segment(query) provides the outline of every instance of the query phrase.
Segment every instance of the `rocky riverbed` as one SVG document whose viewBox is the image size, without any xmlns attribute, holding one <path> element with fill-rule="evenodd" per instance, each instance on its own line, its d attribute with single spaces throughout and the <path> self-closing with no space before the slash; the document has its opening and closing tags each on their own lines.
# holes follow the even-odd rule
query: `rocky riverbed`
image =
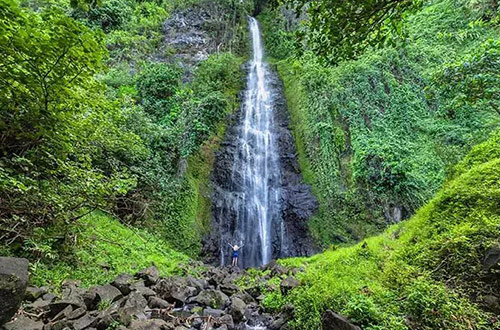
<svg viewBox="0 0 500 330">
<path fill-rule="evenodd" d="M 46 288 L 28 287 L 21 307 L 14 316 L 12 320 L 4 325 L 4 330 L 88 330 L 121 329 L 147 330 L 227 329 L 284 329 L 293 312 L 291 307 L 285 307 L 281 313 L 273 315 L 265 311 L 259 304 L 266 286 L 266 280 L 274 276 L 282 276 L 284 280 L 280 288 L 284 294 L 300 283 L 292 276 L 298 270 L 285 268 L 273 262 L 262 269 L 268 270 L 265 277 L 253 279 L 255 284 L 242 288 L 238 283 L 247 273 L 237 268 L 219 268 L 197 265 L 201 270 L 197 276 L 176 276 L 165 278 L 160 277 L 156 268 L 152 266 L 133 275 L 121 274 L 108 284 L 86 288 L 80 287 L 78 282 L 69 280 L 63 283 L 60 294 L 55 295 Z"/>
</svg>

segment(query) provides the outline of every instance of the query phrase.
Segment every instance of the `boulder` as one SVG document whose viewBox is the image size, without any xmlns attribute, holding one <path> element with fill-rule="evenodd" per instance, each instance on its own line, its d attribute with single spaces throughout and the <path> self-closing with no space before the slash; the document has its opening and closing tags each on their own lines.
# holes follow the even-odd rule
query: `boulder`
<svg viewBox="0 0 500 330">
<path fill-rule="evenodd" d="M 114 286 L 109 284 L 107 285 L 97 286 L 92 288 L 90 291 L 94 291 L 96 294 L 97 300 L 98 302 L 105 301 L 111 303 L 121 298 L 122 294 L 120 290 Z"/>
<path fill-rule="evenodd" d="M 160 330 L 167 329 L 168 323 L 165 321 L 161 319 L 151 319 L 149 320 L 133 320 L 128 327 L 129 330 Z"/>
<path fill-rule="evenodd" d="M 484 304 L 487 308 L 489 310 L 495 313 L 498 313 L 500 310 L 500 299 L 497 297 L 493 295 L 487 295 L 482 298 Z"/>
<path fill-rule="evenodd" d="M 233 319 L 231 315 L 226 314 L 226 315 L 221 316 L 218 320 L 218 323 L 222 325 L 226 325 L 229 329 L 233 329 L 234 327 L 234 323 Z"/>
<path fill-rule="evenodd" d="M 89 314 L 85 314 L 85 315 L 78 319 L 74 321 L 72 327 L 76 330 L 81 330 L 86 329 L 93 326 L 97 324 L 97 317 L 93 316 Z"/>
<path fill-rule="evenodd" d="M 334 312 L 330 310 L 328 310 L 322 314 L 322 329 L 325 330 L 362 330 L 359 326 L 353 324 L 345 317 Z"/>
<path fill-rule="evenodd" d="M 247 304 L 241 299 L 237 297 L 232 297 L 231 300 L 231 304 L 229 308 L 229 312 L 232 316 L 234 320 L 234 321 L 239 322 L 243 321 L 244 319 L 245 310 L 247 306 Z"/>
<path fill-rule="evenodd" d="M 56 315 L 66 308 L 66 307 L 70 305 L 75 309 L 80 308 L 85 308 L 86 310 L 86 306 L 84 301 L 82 297 L 76 294 L 75 295 L 67 297 L 63 299 L 53 302 L 49 304 L 50 314 L 52 317 Z"/>
<path fill-rule="evenodd" d="M 22 316 L 20 316 L 10 322 L 5 324 L 4 327 L 5 330 L 42 330 L 44 325 L 43 322 L 39 321 L 35 321 L 26 317 Z"/>
<path fill-rule="evenodd" d="M 230 300 L 228 296 L 219 290 L 210 289 L 206 290 L 200 292 L 194 299 L 194 301 L 200 304 L 205 306 L 209 306 L 215 308 L 224 308 L 230 304 Z"/>
<path fill-rule="evenodd" d="M 298 280 L 291 276 L 290 276 L 282 280 L 282 281 L 280 285 L 281 292 L 286 295 L 289 291 L 299 286 L 300 284 L 300 282 Z"/>
<path fill-rule="evenodd" d="M 159 278 L 159 273 L 158 269 L 154 266 L 151 266 L 136 273 L 136 277 L 144 280 L 146 285 L 149 286 L 156 284 Z"/>
<path fill-rule="evenodd" d="M 210 307 L 208 307 L 203 310 L 203 316 L 221 317 L 224 313 L 225 312 L 219 309 L 214 309 Z"/>
<path fill-rule="evenodd" d="M 157 293 L 153 290 L 147 287 L 138 287 L 134 289 L 134 291 L 139 293 L 145 297 L 147 299 L 152 296 L 155 296 L 156 294 Z"/>
<path fill-rule="evenodd" d="M 494 246 L 487 250 L 483 261 L 483 269 L 488 271 L 493 268 L 496 269 L 498 268 L 498 265 L 500 261 L 500 247 L 496 246 Z"/>
<path fill-rule="evenodd" d="M 24 305 L 24 309 L 28 312 L 38 314 L 38 313 L 47 311 L 49 308 L 50 301 L 40 299 L 37 300 L 31 303 Z"/>
<path fill-rule="evenodd" d="M 47 287 L 42 287 L 38 288 L 38 287 L 29 286 L 26 290 L 24 299 L 28 301 L 33 302 L 44 295 L 47 294 L 48 290 Z"/>
<path fill-rule="evenodd" d="M 25 295 L 29 277 L 29 263 L 27 259 L 19 258 L 0 257 L 0 326 L 10 320 L 18 309 Z"/>
<path fill-rule="evenodd" d="M 172 305 L 166 301 L 158 297 L 153 297 L 150 297 L 148 301 L 148 304 L 150 308 L 155 308 L 164 309 L 172 307 Z"/>
<path fill-rule="evenodd" d="M 120 291 L 123 295 L 127 295 L 130 293 L 131 289 L 130 290 L 130 285 L 134 280 L 133 276 L 129 274 L 120 274 L 115 278 L 111 284 L 115 287 L 120 290 Z"/>
</svg>

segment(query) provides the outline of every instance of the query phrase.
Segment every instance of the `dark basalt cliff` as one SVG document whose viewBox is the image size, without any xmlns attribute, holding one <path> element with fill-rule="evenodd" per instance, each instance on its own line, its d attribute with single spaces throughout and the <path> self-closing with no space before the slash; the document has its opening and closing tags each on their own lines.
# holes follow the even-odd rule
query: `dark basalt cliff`
<svg viewBox="0 0 500 330">
<path fill-rule="evenodd" d="M 285 236 L 281 237 L 279 228 L 276 223 L 272 231 L 272 258 L 279 258 L 295 256 L 305 256 L 313 254 L 316 248 L 308 230 L 307 221 L 316 211 L 318 207 L 318 203 L 309 186 L 303 182 L 298 162 L 294 140 L 289 129 L 289 116 L 284 96 L 282 83 L 274 70 L 269 70 L 269 89 L 273 91 L 274 115 L 274 132 L 277 143 L 280 168 L 280 193 L 281 215 Z M 220 248 L 229 248 L 226 243 L 232 239 L 227 233 L 233 233 L 236 226 L 237 214 L 228 214 L 226 208 L 224 208 L 222 195 L 231 190 L 231 186 L 241 186 L 241 177 L 233 174 L 233 167 L 235 156 L 239 151 L 238 144 L 238 127 L 243 119 L 243 108 L 228 119 L 228 127 L 225 138 L 216 156 L 212 180 L 213 184 L 212 207 L 213 220 L 211 232 L 204 238 L 202 255 L 205 262 L 213 264 L 220 264 Z M 220 216 L 223 208 L 226 212 L 224 215 Z M 234 193 L 233 198 L 239 198 L 238 194 Z"/>
</svg>

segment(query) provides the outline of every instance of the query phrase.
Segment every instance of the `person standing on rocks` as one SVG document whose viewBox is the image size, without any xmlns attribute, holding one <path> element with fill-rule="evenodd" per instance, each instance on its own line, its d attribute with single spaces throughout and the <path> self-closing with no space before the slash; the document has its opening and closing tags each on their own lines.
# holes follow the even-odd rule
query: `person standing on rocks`
<svg viewBox="0 0 500 330">
<path fill-rule="evenodd" d="M 231 245 L 233 244 L 228 243 L 231 247 L 233 249 L 232 260 L 232 267 L 237 266 L 239 251 L 244 245 L 243 243 L 241 246 L 236 245 L 238 244 Z"/>
</svg>

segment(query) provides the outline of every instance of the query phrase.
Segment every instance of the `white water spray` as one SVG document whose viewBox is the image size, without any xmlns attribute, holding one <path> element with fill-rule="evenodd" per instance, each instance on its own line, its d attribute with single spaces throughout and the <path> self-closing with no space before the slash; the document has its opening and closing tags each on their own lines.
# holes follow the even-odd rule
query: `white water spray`
<svg viewBox="0 0 500 330">
<path fill-rule="evenodd" d="M 232 170 L 233 189 L 225 193 L 223 203 L 225 207 L 220 211 L 235 215 L 236 219 L 234 228 L 228 230 L 232 232 L 232 243 L 245 244 L 240 253 L 240 265 L 244 267 L 259 266 L 269 262 L 273 255 L 272 238 L 273 234 L 282 230 L 279 200 L 280 196 L 279 187 L 280 168 L 278 162 L 278 156 L 274 132 L 273 104 L 272 95 L 269 85 L 269 75 L 267 64 L 263 62 L 263 49 L 258 22 L 255 18 L 249 17 L 249 23 L 253 48 L 253 58 L 250 62 L 242 114 L 243 118 L 239 130 L 238 151 L 235 157 Z M 225 242 L 221 245 L 221 261 L 223 265 L 228 262 L 230 258 L 228 246 Z"/>
</svg>

